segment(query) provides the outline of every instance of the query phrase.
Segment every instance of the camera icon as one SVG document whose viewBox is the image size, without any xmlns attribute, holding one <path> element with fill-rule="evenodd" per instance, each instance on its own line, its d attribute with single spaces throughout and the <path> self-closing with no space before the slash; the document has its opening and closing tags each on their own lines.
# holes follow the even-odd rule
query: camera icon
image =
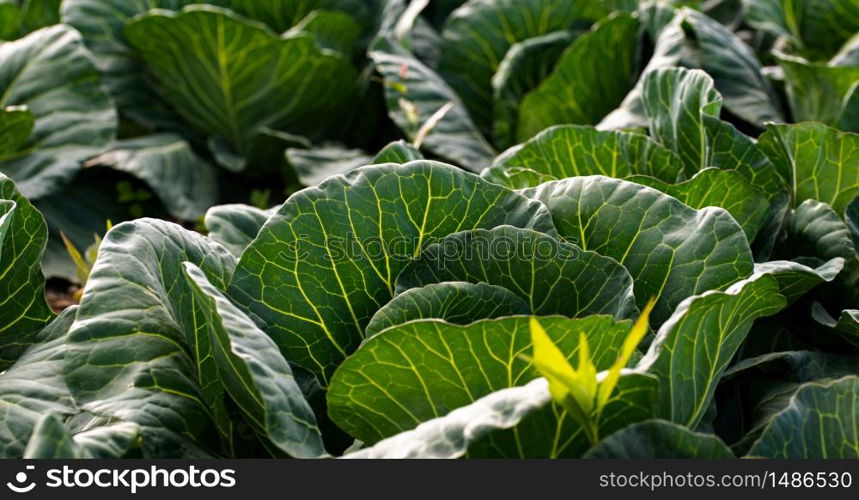
<svg viewBox="0 0 859 500">
<path fill-rule="evenodd" d="M 36 482 L 30 482 L 29 484 L 25 484 L 28 480 L 28 474 L 23 471 L 17 473 L 15 476 L 15 483 L 11 482 L 6 483 L 7 487 L 12 491 L 16 493 L 27 493 L 33 490 L 36 486 Z M 30 471 L 35 470 L 35 466 L 31 465 L 27 465 L 25 470 Z"/>
</svg>

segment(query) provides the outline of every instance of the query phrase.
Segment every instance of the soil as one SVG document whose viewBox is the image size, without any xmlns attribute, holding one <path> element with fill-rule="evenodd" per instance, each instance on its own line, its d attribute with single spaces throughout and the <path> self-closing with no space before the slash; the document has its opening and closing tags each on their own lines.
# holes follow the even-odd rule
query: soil
<svg viewBox="0 0 859 500">
<path fill-rule="evenodd" d="M 50 279 L 46 284 L 46 299 L 51 309 L 58 314 L 79 302 L 78 293 L 81 289 L 79 285 L 62 279 Z"/>
</svg>

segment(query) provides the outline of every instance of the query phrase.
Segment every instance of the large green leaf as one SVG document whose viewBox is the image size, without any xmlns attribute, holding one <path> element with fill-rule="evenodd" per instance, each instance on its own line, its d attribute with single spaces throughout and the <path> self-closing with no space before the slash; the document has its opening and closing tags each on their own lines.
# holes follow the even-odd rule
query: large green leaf
<svg viewBox="0 0 859 500">
<path fill-rule="evenodd" d="M 695 433 L 685 427 L 663 420 L 654 420 L 634 424 L 603 439 L 599 444 L 588 451 L 583 458 L 616 459 L 667 459 L 690 458 L 721 459 L 734 458 L 734 453 L 715 435 Z"/>
<path fill-rule="evenodd" d="M 160 199 L 171 215 L 183 220 L 194 221 L 216 202 L 218 189 L 216 174 L 211 165 L 196 155 L 189 144 L 180 137 L 173 134 L 159 134 L 135 139 L 122 140 L 114 144 L 109 151 L 87 161 L 86 167 L 105 167 L 129 174 L 145 182 Z"/>
<path fill-rule="evenodd" d="M 723 99 L 716 91 L 713 79 L 703 71 L 678 68 L 668 68 L 651 71 L 644 79 L 643 101 L 650 123 L 650 132 L 653 137 L 678 155 L 682 159 L 685 178 L 690 178 L 707 167 L 716 167 L 728 170 L 736 170 L 771 199 L 785 189 L 784 182 L 765 154 L 761 152 L 753 140 L 741 133 L 732 125 L 719 119 Z"/>
<path fill-rule="evenodd" d="M 817 303 L 811 313 L 813 318 L 821 324 L 831 330 L 831 332 L 859 349 L 859 309 L 850 309 L 841 311 L 837 318 L 832 318 L 826 310 Z"/>
<path fill-rule="evenodd" d="M 471 404 L 456 409 L 445 416 L 426 421 L 414 429 L 400 433 L 354 453 L 347 455 L 343 458 L 363 459 L 424 458 L 452 459 L 466 456 L 470 445 L 497 429 L 509 429 L 514 427 L 530 414 L 550 404 L 551 400 L 546 379 L 538 378 L 523 386 L 504 389 L 497 391 L 478 399 Z"/>
<path fill-rule="evenodd" d="M 228 0 L 225 4 L 235 11 L 252 19 L 264 22 L 279 32 L 283 32 L 296 25 L 320 9 L 336 11 L 350 14 L 360 21 L 367 21 L 371 13 L 371 2 L 360 0 Z"/>
<path fill-rule="evenodd" d="M 46 414 L 70 415 L 77 411 L 63 375 L 63 365 L 66 348 L 67 332 L 75 317 L 77 307 L 71 307 L 36 336 L 37 344 L 32 347 L 10 368 L 0 375 L 0 458 L 20 458 L 33 431 L 41 418 Z"/>
<path fill-rule="evenodd" d="M 0 0 L 0 40 L 6 40 L 13 39 L 17 35 L 20 22 L 20 10 L 16 0 Z"/>
<path fill-rule="evenodd" d="M 405 134 L 413 140 L 423 130 L 432 127 L 423 139 L 423 146 L 441 156 L 455 161 L 469 169 L 478 172 L 489 164 L 495 152 L 472 120 L 463 102 L 440 76 L 396 43 L 382 37 L 371 48 L 369 55 L 373 60 L 377 71 L 384 77 L 386 98 L 389 115 Z"/>
<path fill-rule="evenodd" d="M 517 137 L 519 141 L 525 141 L 550 126 L 569 123 L 595 125 L 619 105 L 634 85 L 635 62 L 638 43 L 639 21 L 629 15 L 620 15 L 602 22 L 591 32 L 581 36 L 562 55 L 553 72 L 539 87 L 525 96 L 520 106 Z"/>
<path fill-rule="evenodd" d="M 194 300 L 202 314 L 194 319 L 197 328 L 204 330 L 203 335 L 209 335 L 219 375 L 226 390 L 254 428 L 283 451 L 295 457 L 306 458 L 319 457 L 325 453 L 321 435 L 314 415 L 294 378 L 290 366 L 281 355 L 277 345 L 215 287 L 211 284 L 203 271 L 193 264 L 185 262 L 183 271 Z"/>
<path fill-rule="evenodd" d="M 765 123 L 773 121 L 780 122 L 784 121 L 775 93 L 768 80 L 764 77 L 760 63 L 749 46 L 722 24 L 702 13 L 687 8 L 682 11 L 685 26 L 691 30 L 696 48 L 699 52 L 697 63 L 714 79 L 716 88 L 724 96 L 725 106 L 731 113 L 752 124 L 761 127 Z"/>
<path fill-rule="evenodd" d="M 643 88 L 647 75 L 658 69 L 677 66 L 681 62 L 681 58 L 686 42 L 686 37 L 682 27 L 684 16 L 668 6 L 652 3 L 640 10 L 639 14 L 646 38 L 653 44 L 653 53 L 650 60 L 642 71 L 640 78 L 618 108 L 606 116 L 599 125 L 600 129 L 613 130 L 628 129 L 648 126 L 648 121 L 643 100 Z"/>
<path fill-rule="evenodd" d="M 95 56 L 95 63 L 103 76 L 104 82 L 117 102 L 122 115 L 149 126 L 173 127 L 178 117 L 170 107 L 158 95 L 142 63 L 128 44 L 123 31 L 127 22 L 136 16 L 155 8 L 160 8 L 177 10 L 189 4 L 203 3 L 203 0 L 63 0 L 61 7 L 62 21 L 74 27 L 81 33 L 88 48 Z M 204 3 L 216 4 L 219 0 L 208 0 Z"/>
<path fill-rule="evenodd" d="M 706 139 L 707 131 L 704 121 L 704 116 L 718 117 L 722 107 L 722 99 L 716 90 L 712 78 L 702 71 L 670 68 L 653 70 L 645 77 L 643 95 L 644 104 L 649 118 L 651 135 L 667 147 L 678 154 L 683 162 L 686 176 L 690 177 L 710 165 L 708 144 Z"/>
<path fill-rule="evenodd" d="M 0 163 L 6 158 L 11 157 L 23 148 L 34 129 L 34 116 L 26 106 L 11 106 L 4 108 L 0 107 Z"/>
<path fill-rule="evenodd" d="M 512 146 L 516 141 L 518 111 L 522 100 L 529 92 L 538 87 L 543 80 L 551 73 L 558 59 L 575 37 L 574 31 L 559 31 L 514 44 L 506 54 L 492 80 L 493 90 L 493 138 L 496 145 L 501 148 Z"/>
<path fill-rule="evenodd" d="M 374 313 L 393 297 L 396 278 L 409 261 L 417 256 L 424 244 L 452 233 L 477 228 L 489 228 L 507 224 L 554 233 L 550 215 L 542 205 L 453 167 L 434 162 L 419 161 L 401 165 L 390 164 L 357 169 L 344 176 L 333 177 L 318 186 L 293 195 L 269 221 L 241 258 L 230 286 L 230 296 L 258 318 L 289 360 L 327 378 L 345 357 L 361 343 L 364 328 Z"/>
<path fill-rule="evenodd" d="M 791 189 L 795 207 L 806 200 L 816 200 L 829 204 L 840 214 L 859 193 L 859 170 L 855 167 L 859 161 L 859 135 L 845 132 L 816 123 L 805 123 L 796 125 L 776 124 L 770 126 L 760 139 L 760 147 L 769 156 L 779 173 Z"/>
<path fill-rule="evenodd" d="M 128 422 L 101 427 L 75 434 L 70 433 L 59 418 L 52 414 L 48 414 L 39 421 L 27 445 L 23 458 L 28 459 L 113 459 L 124 458 L 133 450 L 139 446 L 139 428 L 136 424 Z"/>
<path fill-rule="evenodd" d="M 247 154 L 259 129 L 270 127 L 293 131 L 307 130 L 309 119 L 320 126 L 335 115 L 352 93 L 357 75 L 348 60 L 338 55 L 320 50 L 310 35 L 279 36 L 265 26 L 247 20 L 227 10 L 210 6 L 188 6 L 180 12 L 153 11 L 133 19 L 125 28 L 126 37 L 158 79 L 164 96 L 180 115 L 201 132 L 226 141 L 240 155 Z"/>
<path fill-rule="evenodd" d="M 679 305 L 673 315 L 660 328 L 646 355 L 638 365 L 638 369 L 654 374 L 661 380 L 657 415 L 676 423 L 693 428 L 699 423 L 712 398 L 719 380 L 756 319 L 775 314 L 786 306 L 785 298 L 779 294 L 778 281 L 768 274 L 758 274 L 749 279 L 738 282 L 724 292 L 712 291 L 689 298 Z"/>
<path fill-rule="evenodd" d="M 766 196 L 742 175 L 735 171 L 715 168 L 708 168 L 701 171 L 685 182 L 674 184 L 670 184 L 658 179 L 647 176 L 633 176 L 628 180 L 652 187 L 676 198 L 692 208 L 700 209 L 709 206 L 721 207 L 728 211 L 743 229 L 749 241 L 753 241 L 763 224 L 770 206 Z"/>
<path fill-rule="evenodd" d="M 422 287 L 410 289 L 398 295 L 375 314 L 367 326 L 365 333 L 368 338 L 373 336 L 388 328 L 414 320 L 427 319 L 439 319 L 455 324 L 468 324 L 479 320 L 526 314 L 530 314 L 530 307 L 525 300 L 505 288 L 485 283 L 451 282 L 429 284 Z"/>
<path fill-rule="evenodd" d="M 844 377 L 855 372 L 859 356 L 829 354 L 817 351 L 785 351 L 769 350 L 765 354 L 738 361 L 726 371 L 717 393 L 719 414 L 715 422 L 715 429 L 725 440 L 735 443 L 731 446 L 736 452 L 745 454 L 775 414 L 785 409 L 796 392 L 804 383 Z M 759 327 L 755 327 L 749 336 L 750 340 L 761 333 Z M 780 348 L 774 344 L 773 349 Z"/>
<path fill-rule="evenodd" d="M 60 22 L 60 7 L 62 0 L 21 0 L 21 32 L 28 33 L 41 28 L 57 24 Z"/>
<path fill-rule="evenodd" d="M 625 266 L 633 277 L 637 304 L 641 309 L 651 297 L 658 299 L 651 319 L 658 326 L 671 315 L 675 307 L 688 297 L 710 290 L 725 288 L 753 271 L 752 255 L 742 229 L 726 211 L 711 207 L 700 210 L 694 210 L 675 199 L 656 190 L 626 181 L 597 176 L 571 178 L 523 191 L 525 195 L 543 202 L 549 209 L 560 235 L 585 249 L 613 258 Z"/>
<path fill-rule="evenodd" d="M 393 327 L 371 338 L 341 365 L 332 379 L 328 394 L 329 415 L 338 426 L 365 443 L 372 443 L 413 428 L 423 422 L 449 413 L 495 391 L 524 384 L 539 375 L 532 364 L 519 355 L 531 352 L 530 317 L 521 316 L 475 322 L 470 325 L 462 326 L 436 320 L 416 321 Z M 607 316 L 592 316 L 584 319 L 553 317 L 540 318 L 540 322 L 550 337 L 571 360 L 578 353 L 581 331 L 587 336 L 594 362 L 598 369 L 606 369 L 615 361 L 630 326 L 629 322 L 618 322 Z"/>
<path fill-rule="evenodd" d="M 14 183 L 0 173 L 0 371 L 11 365 L 33 340 L 34 336 L 45 327 L 53 316 L 45 301 L 44 294 L 45 280 L 41 271 L 40 264 L 48 238 L 47 227 L 42 215 L 17 191 Z"/>
<path fill-rule="evenodd" d="M 476 457 L 542 458 L 579 457 L 589 446 L 580 429 L 558 406 L 552 404 L 546 380 L 539 378 L 523 386 L 499 390 L 445 415 L 425 422 L 412 430 L 403 432 L 350 455 L 345 458 L 457 458 L 465 456 Z M 640 374 L 627 373 L 620 378 L 617 389 L 605 407 L 601 430 L 607 435 L 634 422 L 647 419 L 656 388 L 654 379 Z M 557 439 L 543 439 L 550 435 Z"/>
<path fill-rule="evenodd" d="M 265 223 L 274 213 L 277 209 L 263 210 L 252 206 L 235 204 L 212 207 L 206 214 L 204 224 L 209 232 L 208 236 L 228 249 L 238 258 L 257 235 Z"/>
<path fill-rule="evenodd" d="M 814 268 L 793 261 L 772 261 L 755 265 L 755 274 L 769 274 L 775 278 L 779 286 L 779 293 L 785 297 L 790 305 L 814 288 L 824 283 L 832 282 L 845 267 L 845 259 L 836 257 Z"/>
<path fill-rule="evenodd" d="M 851 376 L 836 381 L 806 384 L 791 398 L 790 405 L 781 412 L 774 416 L 750 451 L 748 455 L 771 458 L 812 459 L 859 458 L 859 429 L 856 425 L 856 414 L 859 403 L 859 378 Z"/>
<path fill-rule="evenodd" d="M 796 48 L 825 57 L 837 51 L 845 41 L 859 30 L 859 4 L 854 0 L 743 0 L 748 12 L 748 21 L 755 27 L 789 39 Z"/>
<path fill-rule="evenodd" d="M 859 106 L 859 94 L 856 90 L 859 86 L 859 67 L 840 67 L 810 63 L 801 58 L 784 55 L 778 55 L 778 61 L 785 73 L 786 89 L 794 121 L 815 121 L 847 131 L 859 133 L 859 116 L 856 111 L 856 106 Z"/>
<path fill-rule="evenodd" d="M 228 446 L 231 431 L 223 401 L 224 390 L 219 378 L 208 332 L 197 324 L 203 312 L 182 274 L 182 263 L 187 261 L 199 266 L 218 287 L 224 288 L 235 261 L 226 249 L 196 234 L 164 221 L 142 219 L 116 226 L 106 236 L 84 292 L 77 318 L 70 334 L 66 363 L 67 379 L 75 399 L 83 409 L 97 416 L 134 422 L 140 425 L 145 453 L 151 456 L 181 456 L 197 446 L 217 450 L 220 445 L 215 428 Z"/>
<path fill-rule="evenodd" d="M 523 167 L 541 174 L 542 178 L 559 179 L 578 176 L 601 175 L 618 178 L 623 178 L 636 174 L 647 175 L 670 182 L 680 180 L 682 173 L 682 167 L 678 158 L 670 151 L 644 135 L 626 132 L 600 131 L 588 126 L 558 126 L 547 129 L 525 143 L 506 151 L 493 162 L 493 166 L 481 175 L 494 180 L 504 177 L 503 169 Z"/>
<path fill-rule="evenodd" d="M 441 58 L 438 68 L 445 79 L 462 99 L 475 120 L 484 132 L 489 132 L 492 121 L 492 78 L 511 46 L 527 39 L 570 28 L 579 16 L 578 0 L 561 2 L 553 0 L 471 0 L 450 15 L 442 33 Z"/>
<path fill-rule="evenodd" d="M 117 119 L 113 102 L 102 88 L 98 72 L 78 33 L 68 26 L 58 25 L 35 32 L 17 41 L 0 44 L 0 109 L 11 106 L 26 106 L 33 115 L 34 127 L 24 148 L 11 157 L 7 156 L 0 161 L 0 171 L 16 180 L 22 193 L 31 199 L 45 196 L 59 190 L 79 171 L 81 162 L 106 147 L 114 138 Z"/>
<path fill-rule="evenodd" d="M 636 310 L 632 279 L 627 271 L 615 260 L 591 251 L 586 251 L 548 235 L 534 231 L 505 226 L 489 230 L 476 230 L 453 234 L 425 247 L 417 258 L 404 268 L 396 280 L 396 292 L 400 292 L 434 283 L 453 281 L 489 284 L 504 287 L 526 300 L 531 312 L 538 315 L 560 314 L 571 318 L 603 313 L 620 319 L 632 317 Z"/>
</svg>

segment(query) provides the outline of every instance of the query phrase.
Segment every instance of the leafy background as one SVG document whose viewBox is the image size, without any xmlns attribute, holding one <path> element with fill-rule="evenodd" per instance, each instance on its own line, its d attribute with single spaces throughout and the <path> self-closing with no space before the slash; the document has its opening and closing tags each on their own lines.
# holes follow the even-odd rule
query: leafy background
<svg viewBox="0 0 859 500">
<path fill-rule="evenodd" d="M 859 442 L 859 0 L 411 0 L 0 0 L 0 457 L 685 457 L 858 458 Z M 533 315 L 565 360 L 588 359 L 604 381 L 623 354 L 628 331 L 653 299 L 648 330 L 589 429 L 584 428 L 531 361 Z M 449 246 L 479 252 L 510 243 L 513 251 L 476 259 L 443 251 Z M 352 251 L 339 255 L 334 243 L 349 242 Z"/>
</svg>

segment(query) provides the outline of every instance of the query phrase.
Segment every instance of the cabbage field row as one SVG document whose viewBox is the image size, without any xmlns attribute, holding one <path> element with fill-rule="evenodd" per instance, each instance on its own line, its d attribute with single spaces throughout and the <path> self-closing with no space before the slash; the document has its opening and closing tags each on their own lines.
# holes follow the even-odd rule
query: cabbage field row
<svg viewBox="0 0 859 500">
<path fill-rule="evenodd" d="M 297 458 L 510 458 L 859 458 L 859 0 L 0 0 L 0 458 Z"/>
</svg>

